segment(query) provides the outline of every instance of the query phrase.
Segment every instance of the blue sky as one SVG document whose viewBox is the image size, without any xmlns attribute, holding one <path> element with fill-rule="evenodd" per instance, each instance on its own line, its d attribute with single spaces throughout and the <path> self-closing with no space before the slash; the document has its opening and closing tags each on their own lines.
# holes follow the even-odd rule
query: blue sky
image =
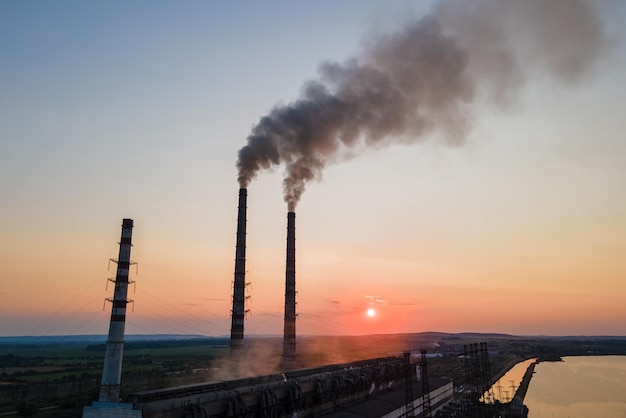
<svg viewBox="0 0 626 418">
<path fill-rule="evenodd" d="M 0 2 L 0 227 L 4 241 L 0 248 L 0 335 L 107 331 L 106 315 L 102 315 L 107 259 L 116 256 L 121 218 L 132 217 L 136 224 L 133 256 L 140 264 L 134 316 L 129 316 L 129 331 L 228 334 L 237 201 L 236 156 L 254 124 L 275 105 L 296 99 L 304 82 L 315 77 L 320 62 L 357 56 L 368 33 L 393 29 L 407 14 L 422 16 L 430 3 L 360 1 L 284 2 L 30 2 Z M 447 147 L 435 136 L 421 144 L 364 151 L 360 157 L 329 166 L 321 182 L 311 184 L 298 207 L 298 279 L 301 328 L 313 333 L 352 333 L 426 331 L 490 331 L 520 333 L 626 333 L 626 315 L 616 297 L 624 294 L 626 186 L 625 103 L 626 84 L 621 2 L 602 2 L 614 48 L 589 77 L 576 84 L 560 84 L 539 73 L 531 73 L 517 104 L 506 113 L 478 104 L 472 131 L 463 146 Z M 265 333 L 281 332 L 286 207 L 281 194 L 282 169 L 258 177 L 249 188 L 248 272 L 252 285 L 250 329 Z M 419 322 L 357 322 L 372 293 L 380 296 L 390 317 L 421 318 Z M 535 299 L 548 318 L 511 312 L 513 295 Z M 156 321 L 157 305 L 173 307 Z M 449 315 L 454 307 L 476 315 Z M 485 303 L 505 315 L 484 312 Z"/>
</svg>

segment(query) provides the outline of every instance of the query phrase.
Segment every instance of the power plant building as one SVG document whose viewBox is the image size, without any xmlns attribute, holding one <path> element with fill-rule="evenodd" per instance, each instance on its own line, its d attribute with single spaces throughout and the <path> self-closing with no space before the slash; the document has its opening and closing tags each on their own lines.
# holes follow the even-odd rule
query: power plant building
<svg viewBox="0 0 626 418">
<path fill-rule="evenodd" d="M 409 406 L 417 417 L 422 409 L 422 395 L 420 385 L 414 384 L 408 405 L 406 399 L 404 362 L 399 357 L 389 357 L 289 371 L 282 374 L 261 376 L 228 381 L 213 382 L 140 392 L 130 395 L 129 399 L 143 414 L 143 418 L 178 418 L 182 416 L 212 417 L 259 416 L 287 417 L 291 416 L 306 417 L 351 417 L 356 416 L 393 418 L 403 416 Z M 453 398 L 453 385 L 451 381 L 433 378 L 429 395 L 434 412 Z"/>
</svg>

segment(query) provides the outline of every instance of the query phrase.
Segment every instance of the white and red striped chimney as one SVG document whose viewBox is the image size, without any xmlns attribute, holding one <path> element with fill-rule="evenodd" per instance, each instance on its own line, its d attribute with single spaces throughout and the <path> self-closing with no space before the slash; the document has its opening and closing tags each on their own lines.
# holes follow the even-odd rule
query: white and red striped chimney
<svg viewBox="0 0 626 418">
<path fill-rule="evenodd" d="M 129 277 L 130 258 L 133 223 L 133 219 L 123 219 L 119 253 L 117 261 L 117 272 L 115 282 L 114 298 L 110 300 L 112 304 L 112 309 L 108 336 L 99 398 L 99 402 L 118 402 L 120 392 L 126 312 Z"/>
</svg>

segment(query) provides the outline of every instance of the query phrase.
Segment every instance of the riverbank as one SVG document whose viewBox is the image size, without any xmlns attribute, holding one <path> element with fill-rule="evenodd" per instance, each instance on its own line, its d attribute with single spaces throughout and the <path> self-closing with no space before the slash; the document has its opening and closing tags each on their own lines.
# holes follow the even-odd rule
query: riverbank
<svg viewBox="0 0 626 418">
<path fill-rule="evenodd" d="M 539 360 L 537 360 L 529 365 L 522 379 L 518 388 L 515 393 L 514 398 L 515 399 L 523 403 L 525 397 L 531 380 L 534 373 L 535 366 L 538 364 Z"/>
</svg>

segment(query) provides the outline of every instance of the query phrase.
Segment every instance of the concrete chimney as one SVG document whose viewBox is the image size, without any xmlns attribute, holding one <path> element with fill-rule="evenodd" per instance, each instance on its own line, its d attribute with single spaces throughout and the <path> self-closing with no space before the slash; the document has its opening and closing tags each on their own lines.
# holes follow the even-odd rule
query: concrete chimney
<svg viewBox="0 0 626 418">
<path fill-rule="evenodd" d="M 129 279 L 130 254 L 133 223 L 133 219 L 123 219 L 119 253 L 117 261 L 117 272 L 115 282 L 114 296 L 112 300 L 112 309 L 104 363 L 99 401 L 117 403 L 119 399 L 123 353 L 126 310 Z"/>
<path fill-rule="evenodd" d="M 245 262 L 246 240 L 246 222 L 247 200 L 247 189 L 240 187 L 239 194 L 239 200 L 237 225 L 236 248 L 234 277 L 232 307 L 232 316 L 230 345 L 231 351 L 243 347 L 244 329 L 245 303 Z"/>
<path fill-rule="evenodd" d="M 285 303 L 284 328 L 283 353 L 283 370 L 291 369 L 295 368 L 296 362 L 296 294 L 295 271 L 295 212 L 288 212 L 287 219 L 288 219 L 287 232 L 286 261 Z"/>
</svg>

